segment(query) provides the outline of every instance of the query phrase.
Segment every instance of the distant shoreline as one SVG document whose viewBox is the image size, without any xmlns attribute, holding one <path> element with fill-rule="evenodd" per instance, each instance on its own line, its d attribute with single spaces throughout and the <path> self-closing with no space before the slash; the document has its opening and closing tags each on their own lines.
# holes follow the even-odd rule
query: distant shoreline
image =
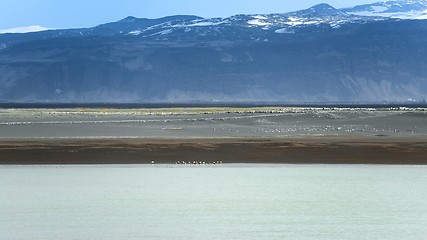
<svg viewBox="0 0 427 240">
<path fill-rule="evenodd" d="M 364 103 L 363 102 L 357 103 L 352 102 L 344 103 L 335 103 L 331 102 L 321 103 L 280 103 L 274 102 L 252 103 L 236 102 L 226 103 L 228 102 L 220 103 L 211 102 L 213 103 L 133 103 L 0 103 L 0 109 L 16 108 L 21 109 L 29 108 L 30 109 L 40 108 L 47 109 L 59 109 L 63 108 L 67 109 L 80 108 L 95 108 L 130 109 L 146 108 L 150 109 L 163 108 L 205 108 L 216 107 L 231 108 L 235 107 L 242 108 L 265 107 L 299 107 L 303 108 L 307 107 L 343 108 L 394 108 L 398 107 L 417 108 L 427 108 L 427 103 L 423 102 L 399 102 L 381 103 L 377 102 L 371 103 L 370 102 Z"/>
<path fill-rule="evenodd" d="M 0 140 L 0 165 L 92 164 L 149 164 L 153 161 L 157 164 L 172 164 L 178 161 L 205 163 L 220 161 L 224 163 L 254 163 L 267 164 L 271 163 L 286 164 L 370 164 L 427 165 L 427 139 L 423 136 L 406 136 L 398 137 L 376 136 L 300 136 L 302 137 L 228 138 L 159 138 L 147 139 L 143 138 L 123 139 L 6 139 Z"/>
<path fill-rule="evenodd" d="M 148 164 L 153 161 L 160 164 L 172 164 L 178 161 L 205 163 L 221 161 L 225 163 L 279 163 L 302 164 L 418 164 L 427 165 L 427 108 L 408 109 L 403 107 L 374 109 L 369 108 L 275 107 L 213 107 L 169 108 L 133 109 L 3 109 L 0 120 L 0 164 Z"/>
</svg>

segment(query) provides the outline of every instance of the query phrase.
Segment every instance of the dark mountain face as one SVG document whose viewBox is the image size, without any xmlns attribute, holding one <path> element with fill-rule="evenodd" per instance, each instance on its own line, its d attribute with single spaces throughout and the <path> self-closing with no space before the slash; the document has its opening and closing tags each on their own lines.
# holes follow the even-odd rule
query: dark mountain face
<svg viewBox="0 0 427 240">
<path fill-rule="evenodd" d="M 117 22 L 101 25 L 93 28 L 50 31 L 28 34 L 12 34 L 0 35 L 0 95 L 1 102 L 273 102 L 294 103 L 317 102 L 368 102 L 422 100 L 427 98 L 427 22 L 355 16 L 345 13 L 323 3 L 307 10 L 285 14 L 255 15 L 239 15 L 228 18 L 205 19 L 193 16 L 175 16 L 158 19 L 141 19 L 129 17 Z"/>
</svg>

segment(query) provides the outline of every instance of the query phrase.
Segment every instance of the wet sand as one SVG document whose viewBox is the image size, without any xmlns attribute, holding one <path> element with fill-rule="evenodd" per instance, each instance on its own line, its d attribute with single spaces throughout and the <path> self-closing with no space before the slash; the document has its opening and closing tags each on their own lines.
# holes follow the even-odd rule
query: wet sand
<svg viewBox="0 0 427 240">
<path fill-rule="evenodd" d="M 288 164 L 414 164 L 423 165 L 427 164 L 427 137 L 389 137 L 345 136 L 311 137 L 263 138 L 208 138 L 184 139 L 65 139 L 4 140 L 0 141 L 0 164 L 147 164 L 153 161 L 157 164 L 172 164 L 178 161 L 209 163 L 219 161 L 225 163 L 265 163 Z"/>
</svg>

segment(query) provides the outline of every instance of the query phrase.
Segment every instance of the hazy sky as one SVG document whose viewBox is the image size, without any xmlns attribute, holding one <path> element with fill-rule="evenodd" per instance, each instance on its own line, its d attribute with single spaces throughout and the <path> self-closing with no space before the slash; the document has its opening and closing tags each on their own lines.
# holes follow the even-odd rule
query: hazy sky
<svg viewBox="0 0 427 240">
<path fill-rule="evenodd" d="M 34 25 L 38 25 L 53 28 L 89 27 L 103 23 L 116 21 L 130 15 L 135 17 L 156 18 L 170 15 L 185 14 L 190 14 L 205 17 L 225 17 L 240 13 L 282 13 L 307 8 L 322 2 L 326 2 L 337 8 L 352 6 L 359 4 L 376 2 L 381 0 L 0 0 L 0 29 Z"/>
</svg>

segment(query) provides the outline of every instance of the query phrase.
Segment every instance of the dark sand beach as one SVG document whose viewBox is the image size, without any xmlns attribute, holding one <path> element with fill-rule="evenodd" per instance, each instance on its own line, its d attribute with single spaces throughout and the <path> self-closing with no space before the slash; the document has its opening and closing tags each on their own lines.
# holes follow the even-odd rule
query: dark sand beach
<svg viewBox="0 0 427 240">
<path fill-rule="evenodd" d="M 358 109 L 292 108 L 192 108 L 170 109 L 1 109 L 0 114 L 0 164 L 145 164 L 153 161 L 157 164 L 170 164 L 178 161 L 207 163 L 219 161 L 226 163 L 284 163 L 307 164 L 427 164 L 427 109 L 403 109 L 399 108 L 381 109 Z"/>
<path fill-rule="evenodd" d="M 58 140 L 34 140 L 0 141 L 0 164 L 147 164 L 153 161 L 157 164 L 172 164 L 177 161 L 195 162 L 194 161 L 207 163 L 219 161 L 226 163 L 277 163 L 300 164 L 427 164 L 427 139 L 420 137 L 304 137 L 282 138 L 223 138 L 201 139 L 98 139 L 84 140 L 80 139 Z"/>
</svg>

